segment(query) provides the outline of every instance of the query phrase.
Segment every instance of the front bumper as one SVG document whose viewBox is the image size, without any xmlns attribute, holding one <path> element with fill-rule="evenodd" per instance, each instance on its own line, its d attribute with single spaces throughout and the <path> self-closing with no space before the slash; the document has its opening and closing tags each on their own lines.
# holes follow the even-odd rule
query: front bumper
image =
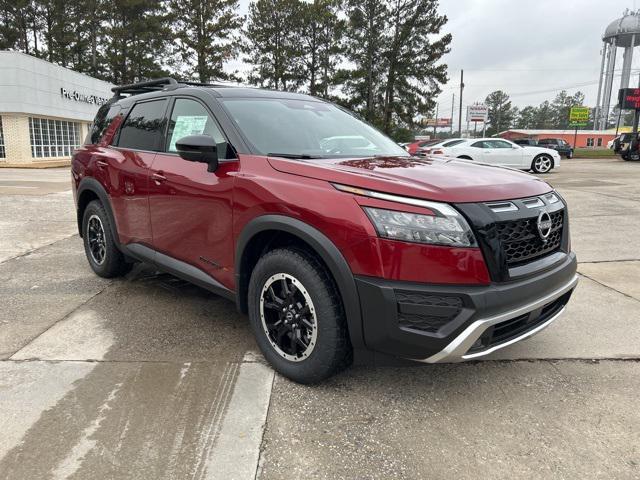
<svg viewBox="0 0 640 480">
<path fill-rule="evenodd" d="M 368 277 L 356 277 L 362 312 L 365 342 L 369 349 L 385 354 L 429 363 L 455 362 L 477 358 L 517 342 L 544 329 L 560 316 L 578 282 L 576 271 L 577 264 L 575 254 L 570 253 L 552 267 L 543 272 L 522 280 L 485 286 L 432 285 L 391 281 Z"/>
</svg>

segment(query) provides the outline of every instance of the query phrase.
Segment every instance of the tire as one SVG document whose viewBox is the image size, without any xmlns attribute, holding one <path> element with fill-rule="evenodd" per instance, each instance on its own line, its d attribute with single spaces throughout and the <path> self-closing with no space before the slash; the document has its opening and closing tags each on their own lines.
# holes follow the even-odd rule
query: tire
<svg viewBox="0 0 640 480">
<path fill-rule="evenodd" d="M 112 278 L 124 275 L 130 271 L 133 264 L 127 261 L 125 257 L 118 249 L 113 238 L 110 221 L 103 206 L 100 201 L 94 200 L 88 204 L 83 214 L 82 227 L 83 239 L 86 257 L 92 270 L 99 276 L 105 278 Z"/>
<path fill-rule="evenodd" d="M 573 151 L 569 151 L 566 156 L 567 159 L 572 159 L 573 157 Z"/>
<path fill-rule="evenodd" d="M 459 159 L 472 160 L 470 161 L 474 160 L 470 157 L 465 155 L 462 155 L 457 157 Z"/>
<path fill-rule="evenodd" d="M 274 250 L 261 257 L 251 275 L 248 294 L 249 318 L 259 347 L 265 357 L 277 372 L 294 381 L 303 384 L 317 383 L 333 375 L 348 366 L 352 360 L 352 349 L 349 339 L 345 314 L 341 299 L 333 280 L 317 259 L 303 250 L 284 248 Z M 287 299 L 287 293 L 294 295 Z M 302 342 L 294 342 L 294 338 Z M 293 309 L 288 308 L 293 304 Z"/>
<path fill-rule="evenodd" d="M 554 164 L 553 158 L 546 154 L 537 155 L 533 160 L 531 165 L 531 169 L 534 173 L 539 174 L 545 174 L 549 172 L 553 168 Z"/>
</svg>

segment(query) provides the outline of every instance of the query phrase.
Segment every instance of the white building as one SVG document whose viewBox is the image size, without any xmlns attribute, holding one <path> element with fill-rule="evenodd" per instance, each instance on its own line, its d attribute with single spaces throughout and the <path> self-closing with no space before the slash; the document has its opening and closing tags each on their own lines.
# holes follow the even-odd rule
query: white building
<svg viewBox="0 0 640 480">
<path fill-rule="evenodd" d="M 113 85 L 97 79 L 19 52 L 0 51 L 0 166 L 48 166 L 69 164 L 73 149 L 83 143 L 97 109 L 112 96 L 111 89 Z"/>
</svg>

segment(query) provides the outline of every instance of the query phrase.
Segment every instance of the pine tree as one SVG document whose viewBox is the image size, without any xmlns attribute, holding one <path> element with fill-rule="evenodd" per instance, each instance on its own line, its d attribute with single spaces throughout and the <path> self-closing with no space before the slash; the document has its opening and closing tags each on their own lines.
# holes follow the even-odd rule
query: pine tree
<svg viewBox="0 0 640 480">
<path fill-rule="evenodd" d="M 342 39 L 344 32 L 344 21 L 338 18 L 339 1 L 333 0 L 315 0 L 311 3 L 302 3 L 302 20 L 301 37 L 303 74 L 305 82 L 308 86 L 308 90 L 311 95 L 319 95 L 329 98 L 329 91 L 335 82 L 336 69 L 342 49 Z"/>
<path fill-rule="evenodd" d="M 225 72 L 223 68 L 224 62 L 236 58 L 238 51 L 238 33 L 242 24 L 242 19 L 237 13 L 239 0 L 171 0 L 169 4 L 173 21 L 172 29 L 176 40 L 175 44 L 176 52 L 187 68 L 188 77 L 196 76 L 200 82 L 207 83 L 213 79 L 229 79 L 230 75 Z"/>
<path fill-rule="evenodd" d="M 250 83 L 264 87 L 282 90 L 298 90 L 304 81 L 302 60 L 303 52 L 300 43 L 300 37 L 302 25 L 302 2 L 298 0 L 256 0 L 249 5 L 248 23 L 245 33 L 245 41 L 243 48 L 245 60 L 253 67 L 247 78 Z"/>
<path fill-rule="evenodd" d="M 525 129 L 531 129 L 535 128 L 535 123 L 536 119 L 537 111 L 536 107 L 532 106 L 526 106 L 520 110 L 515 122 L 516 128 Z"/>
<path fill-rule="evenodd" d="M 347 97 L 346 106 L 361 113 L 364 118 L 372 123 L 380 124 L 381 115 L 383 74 L 386 68 L 384 54 L 388 44 L 387 25 L 389 13 L 386 3 L 378 0 L 349 0 L 347 6 L 348 23 L 345 36 L 348 40 L 346 47 L 346 58 L 355 66 L 351 69 L 342 71 L 343 89 Z"/>
<path fill-rule="evenodd" d="M 165 0 L 113 0 L 111 8 L 111 13 L 106 22 L 103 41 L 105 62 L 108 70 L 107 77 L 114 83 L 124 84 L 151 78 L 163 76 L 167 74 L 163 64 L 166 60 L 170 35 Z"/>
<path fill-rule="evenodd" d="M 509 96 L 503 90 L 498 90 L 491 93 L 486 97 L 485 102 L 488 108 L 488 122 L 490 126 L 487 130 L 487 135 L 490 136 L 501 132 L 511 127 L 514 119 L 514 113 Z"/>
<path fill-rule="evenodd" d="M 40 56 L 41 50 L 41 18 L 39 10 L 40 6 L 38 1 L 34 0 L 0 0 L 0 48 L 21 51 L 36 56 Z"/>
<path fill-rule="evenodd" d="M 383 128 L 385 132 L 391 133 L 395 123 L 412 124 L 415 115 L 428 113 L 434 106 L 434 99 L 441 91 L 439 84 L 447 82 L 446 65 L 439 62 L 444 55 L 449 52 L 449 46 L 452 38 L 450 34 L 441 35 L 442 27 L 447 23 L 447 17 L 437 14 L 438 0 L 393 0 L 389 2 L 391 38 L 386 53 L 386 83 L 384 91 L 384 107 Z"/>
</svg>

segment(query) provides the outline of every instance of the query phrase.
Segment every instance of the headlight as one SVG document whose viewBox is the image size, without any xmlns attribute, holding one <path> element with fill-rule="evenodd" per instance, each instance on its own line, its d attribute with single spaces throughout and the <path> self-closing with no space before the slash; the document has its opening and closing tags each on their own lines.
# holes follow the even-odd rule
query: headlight
<svg viewBox="0 0 640 480">
<path fill-rule="evenodd" d="M 422 207 L 429 210 L 432 214 L 419 214 L 369 207 L 363 207 L 380 237 L 412 242 L 460 247 L 476 247 L 477 243 L 471 229 L 465 219 L 456 209 L 445 203 L 436 202 L 375 191 L 334 183 L 333 186 L 338 190 L 356 195 Z"/>
<path fill-rule="evenodd" d="M 412 242 L 461 247 L 472 247 L 477 245 L 474 236 L 465 219 L 458 214 L 451 216 L 425 215 L 368 207 L 363 207 L 376 229 L 379 236 L 384 238 Z"/>
</svg>

